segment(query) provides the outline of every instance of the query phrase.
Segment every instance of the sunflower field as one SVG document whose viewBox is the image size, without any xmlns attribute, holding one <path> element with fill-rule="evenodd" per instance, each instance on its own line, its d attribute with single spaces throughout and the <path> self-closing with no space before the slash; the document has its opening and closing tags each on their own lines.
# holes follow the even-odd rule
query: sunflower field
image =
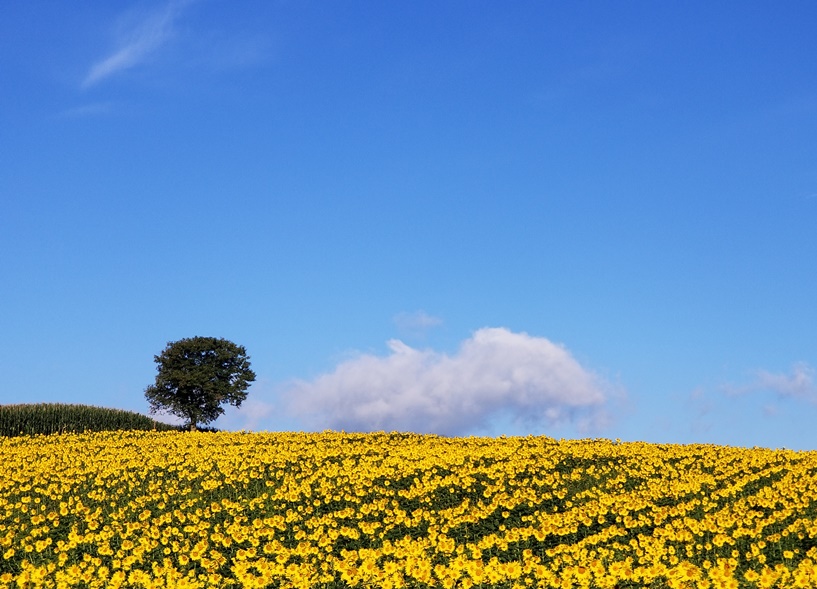
<svg viewBox="0 0 817 589">
<path fill-rule="evenodd" d="M 555 440 L 547 437 L 453 438 L 404 434 L 177 432 L 122 431 L 0 438 L 0 588 L 143 588 L 219 587 L 300 589 L 383 588 L 670 588 L 817 587 L 817 453 L 700 445 L 661 445 L 593 440 Z"/>
</svg>

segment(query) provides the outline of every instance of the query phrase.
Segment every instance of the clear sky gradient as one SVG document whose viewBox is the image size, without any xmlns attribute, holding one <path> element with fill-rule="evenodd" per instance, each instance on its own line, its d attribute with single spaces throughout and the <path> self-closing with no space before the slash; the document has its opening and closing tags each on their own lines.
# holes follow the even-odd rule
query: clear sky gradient
<svg viewBox="0 0 817 589">
<path fill-rule="evenodd" d="M 198 335 L 227 338 L 246 347 L 258 376 L 241 411 L 230 410 L 213 425 L 228 430 L 409 430 L 454 435 L 524 434 L 814 449 L 817 445 L 817 8 L 815 2 L 340 2 L 228 1 L 34 2 L 4 4 L 0 21 L 0 401 L 85 403 L 148 412 L 143 392 L 157 374 L 153 358 L 170 341 Z"/>
</svg>

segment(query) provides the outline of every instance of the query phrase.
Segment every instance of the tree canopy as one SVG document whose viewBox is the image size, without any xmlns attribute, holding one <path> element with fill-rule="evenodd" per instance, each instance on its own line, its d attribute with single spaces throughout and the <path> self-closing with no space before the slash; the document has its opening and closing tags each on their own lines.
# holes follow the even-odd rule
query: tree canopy
<svg viewBox="0 0 817 589">
<path fill-rule="evenodd" d="M 248 386 L 255 380 L 256 375 L 250 368 L 250 363 L 245 348 L 225 339 L 209 337 L 192 337 L 169 343 L 160 355 L 154 356 L 158 372 L 155 383 L 145 388 L 145 395 L 150 405 L 151 413 L 166 412 L 186 420 L 191 430 L 195 430 L 197 425 L 211 422 L 225 412 L 221 406 L 226 403 L 238 407 L 246 399 Z"/>
</svg>

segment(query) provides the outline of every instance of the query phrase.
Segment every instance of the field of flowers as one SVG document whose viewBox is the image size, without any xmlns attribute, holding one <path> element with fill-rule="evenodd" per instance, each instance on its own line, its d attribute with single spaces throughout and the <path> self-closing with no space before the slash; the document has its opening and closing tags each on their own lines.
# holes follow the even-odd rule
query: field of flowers
<svg viewBox="0 0 817 589">
<path fill-rule="evenodd" d="M 0 587 L 121 587 L 372 588 L 429 587 L 665 588 L 817 587 L 817 453 L 695 445 L 656 445 L 599 440 L 559 441 L 544 437 L 504 438 L 450 438 L 404 434 L 192 433 L 135 431 L 0 438 Z"/>
</svg>

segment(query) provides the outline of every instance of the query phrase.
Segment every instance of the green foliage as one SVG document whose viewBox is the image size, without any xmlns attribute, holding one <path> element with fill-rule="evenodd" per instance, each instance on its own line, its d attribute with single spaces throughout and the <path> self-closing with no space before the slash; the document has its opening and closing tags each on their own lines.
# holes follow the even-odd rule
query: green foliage
<svg viewBox="0 0 817 589">
<path fill-rule="evenodd" d="M 222 338 L 202 337 L 192 337 L 169 343 L 162 353 L 153 358 L 159 368 L 155 384 L 146 388 L 145 395 L 153 413 L 164 411 L 182 418 L 186 419 L 191 430 L 197 429 L 197 424 L 211 422 L 223 413 L 222 405 L 226 402 L 238 408 L 246 398 L 248 385 L 255 380 L 245 348 Z"/>
<path fill-rule="evenodd" d="M 156 430 L 163 431 L 180 429 L 179 427 L 156 421 L 147 416 L 135 412 L 76 404 L 41 403 L 39 404 L 26 404 L 0 405 L 0 436 L 41 435 L 72 432 L 130 430 Z"/>
</svg>

